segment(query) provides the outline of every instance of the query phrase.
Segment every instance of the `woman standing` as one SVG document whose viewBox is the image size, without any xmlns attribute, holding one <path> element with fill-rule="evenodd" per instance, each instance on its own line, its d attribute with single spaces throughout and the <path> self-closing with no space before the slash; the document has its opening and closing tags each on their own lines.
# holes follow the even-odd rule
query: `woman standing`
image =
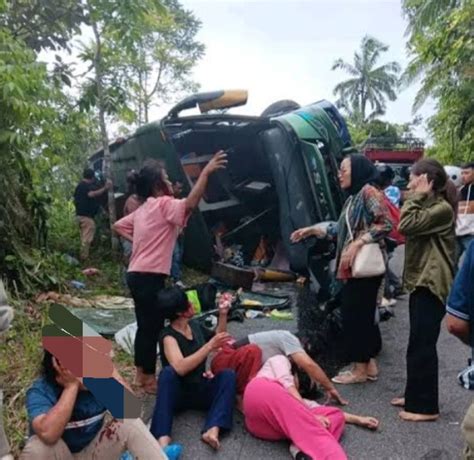
<svg viewBox="0 0 474 460">
<path fill-rule="evenodd" d="M 362 155 L 351 155 L 342 161 L 339 174 L 340 185 L 349 195 L 336 225 L 329 226 L 327 231 L 315 226 L 305 228 L 295 231 L 290 238 L 295 243 L 311 236 L 322 238 L 337 239 L 336 277 L 343 281 L 342 296 L 342 318 L 347 359 L 353 363 L 351 370 L 342 372 L 332 379 L 335 383 L 343 384 L 362 383 L 368 380 L 376 380 L 378 372 L 375 357 L 381 349 L 381 339 L 379 327 L 375 322 L 375 316 L 378 292 L 383 275 L 364 278 L 353 278 L 352 273 L 352 265 L 358 252 L 365 244 L 378 243 L 384 248 L 383 241 L 392 228 L 383 194 L 375 185 L 378 180 L 378 171 L 371 161 Z"/>
<path fill-rule="evenodd" d="M 114 224 L 114 229 L 118 235 L 132 242 L 133 246 L 127 276 L 127 280 L 134 302 L 138 327 L 134 347 L 135 362 L 137 373 L 137 382 L 147 393 L 156 393 L 156 378 L 155 378 L 158 336 L 164 325 L 164 317 L 157 300 L 158 293 L 164 286 L 165 278 L 169 276 L 173 251 L 178 235 L 178 229 L 184 227 L 192 210 L 197 207 L 205 191 L 209 176 L 218 169 L 225 168 L 227 161 L 225 153 L 219 151 L 205 167 L 187 198 L 183 199 L 172 198 L 172 188 L 165 170 L 160 162 L 153 160 L 146 161 L 139 173 L 136 184 L 137 196 L 144 203 L 134 211 Z"/>
<path fill-rule="evenodd" d="M 439 417 L 438 396 L 438 360 L 436 346 L 440 331 L 440 325 L 445 313 L 445 301 L 453 280 L 455 251 L 455 220 L 456 196 L 451 193 L 446 174 L 443 168 L 435 159 L 423 159 L 413 166 L 408 187 L 411 192 L 402 209 L 399 229 L 406 237 L 404 280 L 405 286 L 409 292 L 410 332 L 407 353 L 407 380 L 404 398 L 394 398 L 392 405 L 404 407 L 404 411 L 399 414 L 402 419 L 408 421 L 433 421 Z"/>
</svg>

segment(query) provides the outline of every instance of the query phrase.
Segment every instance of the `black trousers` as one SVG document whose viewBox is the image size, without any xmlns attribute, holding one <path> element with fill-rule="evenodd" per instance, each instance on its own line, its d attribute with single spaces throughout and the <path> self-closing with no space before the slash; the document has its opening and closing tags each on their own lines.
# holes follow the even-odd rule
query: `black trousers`
<svg viewBox="0 0 474 460">
<path fill-rule="evenodd" d="M 135 366 L 143 368 L 143 373 L 150 374 L 156 374 L 157 348 L 159 334 L 163 328 L 165 319 L 157 300 L 159 291 L 163 289 L 166 277 L 165 275 L 149 273 L 129 272 L 127 275 L 127 281 L 135 306 L 135 311 L 138 327 L 134 347 L 134 354 Z"/>
<path fill-rule="evenodd" d="M 441 300 L 437 297 L 427 288 L 419 287 L 410 295 L 409 302 L 410 328 L 409 342 L 406 356 L 407 368 L 407 380 L 405 392 L 405 410 L 414 413 L 432 415 L 439 413 L 438 398 L 438 359 L 436 346 L 440 331 L 440 326 L 445 313 L 445 307 Z"/>
<path fill-rule="evenodd" d="M 342 292 L 342 320 L 346 354 L 347 360 L 351 362 L 367 363 L 379 353 L 382 347 L 381 336 L 378 324 L 375 324 L 375 316 L 378 291 L 382 280 L 382 276 L 370 278 L 355 278 L 349 279 L 343 287 Z"/>
</svg>

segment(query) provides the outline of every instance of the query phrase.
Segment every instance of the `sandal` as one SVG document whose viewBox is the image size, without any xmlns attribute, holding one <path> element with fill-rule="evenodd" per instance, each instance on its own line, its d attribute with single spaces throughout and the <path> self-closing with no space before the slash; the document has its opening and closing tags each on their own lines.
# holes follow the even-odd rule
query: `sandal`
<svg viewBox="0 0 474 460">
<path fill-rule="evenodd" d="M 357 376 L 351 371 L 345 371 L 332 378 L 331 381 L 335 383 L 342 384 L 346 384 L 365 383 L 367 380 L 367 376 L 363 377 Z"/>
</svg>

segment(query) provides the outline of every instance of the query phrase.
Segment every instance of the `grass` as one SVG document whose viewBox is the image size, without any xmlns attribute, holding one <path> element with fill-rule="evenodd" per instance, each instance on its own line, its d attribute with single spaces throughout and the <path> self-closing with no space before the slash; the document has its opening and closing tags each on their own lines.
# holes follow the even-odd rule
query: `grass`
<svg viewBox="0 0 474 460">
<path fill-rule="evenodd" d="M 49 322 L 48 317 L 48 304 L 25 300 L 17 300 L 11 303 L 15 310 L 15 318 L 11 329 L 0 337 L 0 376 L 1 388 L 4 392 L 3 417 L 7 436 L 14 456 L 19 456 L 28 434 L 28 426 L 25 405 L 25 395 L 32 382 L 38 375 L 42 358 L 41 333 L 42 327 Z M 111 260 L 110 253 L 106 253 L 102 250 L 94 255 L 88 266 L 100 269 L 100 274 L 92 277 L 85 277 L 79 268 L 74 271 L 75 279 L 86 284 L 86 290 L 72 290 L 65 285 L 60 289 L 81 297 L 87 297 L 101 294 L 116 295 L 126 295 L 126 289 L 123 283 L 122 265 L 118 259 Z M 133 358 L 114 344 L 114 362 L 124 378 L 130 382 L 133 382 L 134 372 Z M 183 278 L 189 286 L 206 281 L 208 277 L 197 271 L 185 268 L 183 272 Z"/>
</svg>

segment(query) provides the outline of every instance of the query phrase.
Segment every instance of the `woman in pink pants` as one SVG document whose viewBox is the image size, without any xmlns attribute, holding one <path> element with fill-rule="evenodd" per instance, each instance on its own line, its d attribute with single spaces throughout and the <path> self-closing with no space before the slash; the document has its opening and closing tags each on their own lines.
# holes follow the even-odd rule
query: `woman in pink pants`
<svg viewBox="0 0 474 460">
<path fill-rule="evenodd" d="M 345 460 L 347 457 L 339 442 L 345 423 L 353 423 L 371 429 L 376 429 L 379 421 L 371 417 L 363 417 L 345 413 L 334 407 L 317 405 L 317 403 L 302 398 L 297 388 L 298 383 L 291 371 L 291 364 L 286 356 L 279 355 L 271 358 L 267 361 L 257 375 L 246 387 L 243 403 L 246 427 L 250 433 L 259 438 L 272 441 L 288 439 L 301 451 L 314 460 Z"/>
</svg>

